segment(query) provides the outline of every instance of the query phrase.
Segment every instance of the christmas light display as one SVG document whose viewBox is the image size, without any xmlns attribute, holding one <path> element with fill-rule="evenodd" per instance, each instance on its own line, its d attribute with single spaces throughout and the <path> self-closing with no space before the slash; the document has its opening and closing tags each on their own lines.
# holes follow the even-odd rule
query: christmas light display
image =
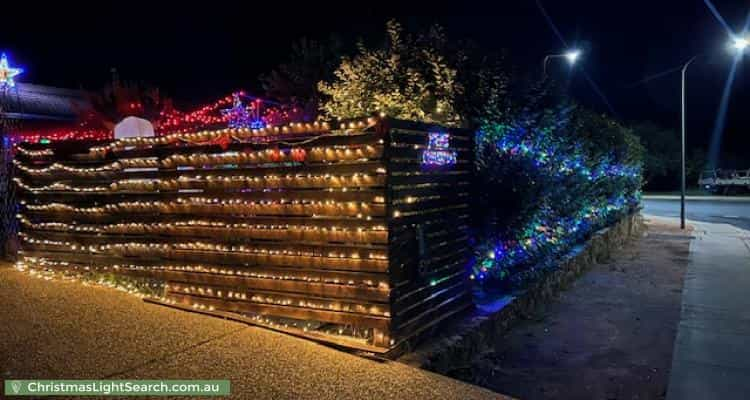
<svg viewBox="0 0 750 400">
<path fill-rule="evenodd" d="M 221 111 L 232 105 L 234 101 L 234 95 L 228 95 L 210 104 L 205 105 L 189 112 L 184 112 L 174 109 L 167 111 L 162 111 L 156 121 L 151 121 L 154 125 L 155 130 L 158 135 L 173 133 L 180 133 L 207 129 L 226 126 L 229 118 L 227 115 L 223 115 Z M 238 96 L 243 96 L 244 92 L 241 91 L 234 94 Z"/>
<path fill-rule="evenodd" d="M 260 128 L 263 123 L 252 117 L 243 103 L 238 93 L 234 93 L 233 96 L 233 106 L 229 109 L 221 110 L 221 114 L 227 119 L 228 128 Z"/>
<path fill-rule="evenodd" d="M 23 214 L 17 215 L 21 223 L 31 229 L 43 231 L 64 232 L 112 233 L 119 234 L 159 234 L 189 237 L 199 234 L 206 236 L 220 238 L 248 238 L 270 240 L 295 239 L 311 241 L 317 239 L 321 239 L 334 242 L 375 243 L 383 244 L 387 242 L 387 228 L 383 225 L 361 226 L 353 228 L 323 222 L 315 226 L 305 225 L 292 225 L 286 224 L 280 225 L 237 223 L 207 220 L 197 220 L 179 221 L 171 223 L 119 223 L 96 225 L 98 224 L 72 224 L 61 222 L 46 222 L 36 223 Z M 29 205 L 29 210 L 38 211 L 35 206 Z"/>
<path fill-rule="evenodd" d="M 255 129 L 259 129 L 264 128 L 267 124 L 261 117 L 261 110 L 264 102 L 260 98 L 256 98 L 252 100 L 251 108 L 252 112 L 250 124 L 249 128 Z M 296 120 L 287 120 L 279 124 L 279 125 L 296 121 L 301 122 L 301 118 Z"/>
<path fill-rule="evenodd" d="M 440 166 L 455 165 L 457 156 L 455 151 L 449 149 L 450 134 L 446 133 L 438 133 L 432 132 L 428 134 L 428 142 L 427 149 L 424 150 L 422 154 L 422 165 L 435 165 Z"/>
<path fill-rule="evenodd" d="M 23 142 L 31 143 L 67 141 L 77 140 L 84 141 L 100 141 L 109 140 L 114 137 L 112 132 L 104 129 L 84 128 L 74 129 L 69 128 L 59 129 L 49 129 L 29 130 L 17 132 L 11 132 L 8 136 L 10 144 L 14 145 Z"/>
<path fill-rule="evenodd" d="M 182 112 L 177 110 L 163 111 L 153 125 L 158 135 L 213 129 L 227 126 L 231 128 L 243 128 L 260 129 L 270 125 L 275 126 L 304 121 L 298 115 L 283 113 L 284 106 L 260 98 L 249 96 L 242 90 L 222 98 L 211 104 L 203 106 L 190 112 Z M 243 99 L 251 100 L 248 105 L 243 105 Z M 265 114 L 273 116 L 267 118 Z"/>
<path fill-rule="evenodd" d="M 156 168 L 190 170 L 240 169 L 270 162 L 295 162 L 324 163 L 332 161 L 351 161 L 376 159 L 382 155 L 383 146 L 366 145 L 293 147 L 286 149 L 231 151 L 209 154 L 174 154 L 160 160 L 152 157 L 137 157 L 125 159 L 96 167 L 77 167 L 56 163 L 43 167 L 29 167 L 17 160 L 13 160 L 14 165 L 22 171 L 31 175 L 44 175 L 54 171 L 77 176 L 90 176 L 94 174 L 105 175 L 118 171 L 142 168 Z M 19 145 L 18 151 L 30 157 L 49 156 L 55 154 L 50 150 L 30 151 Z M 384 172 L 376 169 L 376 174 Z"/>
<path fill-rule="evenodd" d="M 255 323 L 301 334 L 310 333 L 342 345 L 380 352 L 435 321 L 435 316 L 467 307 L 465 260 L 468 256 L 466 228 L 469 163 L 458 164 L 449 171 L 421 171 L 422 152 L 409 141 L 428 134 L 410 122 L 372 118 L 338 123 L 336 130 L 321 121 L 260 128 L 228 128 L 169 133 L 155 137 L 124 138 L 74 150 L 53 142 L 45 146 L 18 145 L 15 182 L 21 199 L 18 210 L 23 268 L 68 273 L 136 293 L 148 292 L 150 301 L 209 312 L 234 312 L 249 316 Z M 405 248 L 413 243 L 413 225 L 420 224 L 428 235 L 422 253 Z M 420 268 L 406 279 L 392 271 Z M 469 132 L 461 132 L 456 140 L 469 143 Z M 394 282 L 405 296 L 395 297 Z M 433 146 L 442 149 L 443 141 L 436 137 Z M 433 179 L 455 183 L 433 183 Z"/>
<path fill-rule="evenodd" d="M 189 112 L 184 112 L 174 109 L 162 111 L 157 119 L 152 122 L 157 135 L 194 132 L 225 127 L 238 128 L 262 129 L 270 125 L 276 126 L 311 120 L 298 112 L 297 108 L 273 103 L 259 98 L 247 96 L 243 90 L 224 97 L 210 104 L 198 108 Z M 112 131 L 101 126 L 101 124 L 91 119 L 92 115 L 87 115 L 79 126 L 70 128 L 37 129 L 12 132 L 7 136 L 12 144 L 25 142 L 32 143 L 37 143 L 43 140 L 54 142 L 66 140 L 101 141 L 108 140 L 113 137 Z M 143 106 L 138 103 L 129 103 L 126 111 L 133 112 Z M 251 101 L 247 106 L 242 104 L 243 97 Z"/>
<path fill-rule="evenodd" d="M 495 158 L 498 164 L 518 166 L 529 169 L 525 173 L 529 180 L 538 180 L 559 188 L 557 197 L 537 199 L 538 206 L 525 225 L 507 237 L 489 237 L 477 247 L 477 257 L 470 269 L 470 278 L 482 281 L 489 279 L 504 279 L 515 275 L 519 280 L 527 273 L 534 273 L 535 264 L 541 264 L 570 249 L 596 230 L 606 226 L 638 205 L 640 200 L 641 169 L 639 164 L 630 165 L 616 162 L 609 157 L 594 160 L 587 157 L 579 143 L 557 137 L 554 129 L 529 129 L 512 125 L 495 124 L 477 134 L 478 153 L 486 157 Z M 578 207 L 570 212 L 567 207 Z"/>
<path fill-rule="evenodd" d="M 316 115 L 310 115 L 306 114 L 304 109 L 296 106 L 283 104 L 277 104 L 264 108 L 262 114 L 262 120 L 265 124 L 275 126 L 287 124 L 294 122 L 309 122 L 315 120 Z"/>
<path fill-rule="evenodd" d="M 0 56 L 0 89 L 12 88 L 15 87 L 15 77 L 23 73 L 23 68 L 18 68 L 10 67 L 8 61 L 6 54 L 2 53 Z"/>
</svg>

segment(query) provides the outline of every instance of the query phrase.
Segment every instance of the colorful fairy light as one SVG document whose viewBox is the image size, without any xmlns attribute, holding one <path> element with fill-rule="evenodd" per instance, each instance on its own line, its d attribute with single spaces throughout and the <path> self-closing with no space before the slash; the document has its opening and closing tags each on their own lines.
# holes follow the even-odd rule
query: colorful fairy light
<svg viewBox="0 0 750 400">
<path fill-rule="evenodd" d="M 233 103 L 232 107 L 221 111 L 222 116 L 227 119 L 227 124 L 229 128 L 252 128 L 253 119 L 240 98 L 239 92 L 232 95 L 233 99 Z"/>
<path fill-rule="evenodd" d="M 288 119 L 270 122 L 266 118 L 261 116 L 261 108 L 265 108 L 265 113 L 283 106 L 263 107 L 268 101 L 249 96 L 243 91 L 239 91 L 189 112 L 183 112 L 175 109 L 161 112 L 159 118 L 153 124 L 158 135 L 164 135 L 174 133 L 180 133 L 224 127 L 260 129 L 270 125 L 279 125 L 291 122 L 302 121 Z M 247 106 L 242 103 L 242 98 L 248 98 L 252 100 Z"/>
<path fill-rule="evenodd" d="M 42 143 L 42 144 L 69 140 L 72 141 L 101 141 L 110 140 L 114 137 L 112 132 L 104 129 L 76 128 L 63 128 L 61 129 L 47 129 L 31 130 L 16 132 L 12 132 L 8 134 L 9 142 L 14 145 L 20 143 Z"/>
<path fill-rule="evenodd" d="M 224 128 L 261 130 L 270 126 L 289 125 L 303 121 L 310 121 L 314 119 L 304 115 L 303 110 L 297 107 L 274 103 L 259 98 L 246 95 L 244 91 L 240 91 L 188 112 L 172 109 L 161 111 L 158 117 L 152 121 L 156 134 L 160 136 Z M 111 140 L 113 136 L 112 131 L 103 127 L 100 123 L 92 120 L 88 115 L 78 126 L 69 128 L 39 129 L 25 130 L 9 133 L 7 137 L 10 144 L 26 142 L 31 143 L 38 143 L 42 140 L 53 142 L 68 140 L 95 141 Z M 128 112 L 142 108 L 142 103 L 133 102 L 126 105 Z M 243 97 L 252 100 L 245 106 L 242 101 Z"/>
<path fill-rule="evenodd" d="M 637 164 L 624 164 L 607 155 L 594 161 L 583 152 L 581 144 L 556 134 L 553 129 L 530 129 L 518 126 L 494 124 L 486 131 L 478 132 L 476 136 L 479 156 L 495 158 L 497 164 L 525 170 L 521 174 L 531 181 L 543 182 L 547 186 L 564 188 L 557 191 L 558 197 L 538 199 L 539 205 L 521 228 L 512 232 L 505 232 L 505 237 L 485 237 L 476 250 L 477 257 L 470 269 L 470 278 L 480 281 L 512 277 L 519 279 L 534 273 L 537 266 L 567 251 L 598 229 L 603 228 L 639 205 L 640 197 L 641 167 Z M 570 207 L 577 208 L 570 213 Z"/>
<path fill-rule="evenodd" d="M 457 157 L 456 152 L 449 149 L 450 133 L 442 133 L 430 132 L 428 135 L 428 142 L 427 149 L 424 150 L 422 154 L 422 164 L 426 165 L 440 166 L 455 165 Z"/>
</svg>

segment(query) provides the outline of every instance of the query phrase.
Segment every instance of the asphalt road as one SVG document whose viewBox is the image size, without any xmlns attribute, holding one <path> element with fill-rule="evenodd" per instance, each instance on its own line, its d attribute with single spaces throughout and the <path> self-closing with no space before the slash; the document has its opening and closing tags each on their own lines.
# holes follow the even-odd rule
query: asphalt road
<svg viewBox="0 0 750 400">
<path fill-rule="evenodd" d="M 723 223 L 729 224 L 742 229 L 750 230 L 750 199 L 727 198 L 729 199 L 716 199 L 686 200 L 686 215 L 688 219 L 702 222 Z M 643 213 L 648 214 L 665 217 L 680 217 L 680 201 L 677 199 L 649 199 L 647 198 L 643 200 L 644 208 Z"/>
<path fill-rule="evenodd" d="M 5 263 L 0 263 L 0 379 L 230 379 L 232 399 L 507 399 L 500 394 L 397 362 L 371 360 L 325 347 L 305 340 L 238 323 L 146 303 L 137 298 L 114 289 L 84 285 L 80 282 L 42 279 L 12 269 Z"/>
</svg>

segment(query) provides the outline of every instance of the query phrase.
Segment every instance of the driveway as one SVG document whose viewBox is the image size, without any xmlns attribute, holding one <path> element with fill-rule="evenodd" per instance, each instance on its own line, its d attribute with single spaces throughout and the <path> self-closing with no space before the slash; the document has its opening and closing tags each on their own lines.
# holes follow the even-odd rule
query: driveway
<svg viewBox="0 0 750 400">
<path fill-rule="evenodd" d="M 232 398 L 267 399 L 500 399 L 506 398 L 488 390 L 396 362 L 375 361 L 339 351 L 301 339 L 233 322 L 145 303 L 138 298 L 111 288 L 88 286 L 76 281 L 44 280 L 2 265 L 0 275 L 0 369 L 4 379 L 230 379 Z"/>
</svg>

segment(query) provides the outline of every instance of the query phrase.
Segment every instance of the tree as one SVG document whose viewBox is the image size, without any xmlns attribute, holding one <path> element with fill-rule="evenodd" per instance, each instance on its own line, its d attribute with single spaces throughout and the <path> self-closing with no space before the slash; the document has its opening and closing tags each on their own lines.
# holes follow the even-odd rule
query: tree
<svg viewBox="0 0 750 400">
<path fill-rule="evenodd" d="M 387 23 L 387 40 L 381 48 L 369 49 L 360 41 L 355 57 L 344 57 L 331 82 L 321 81 L 317 87 L 326 98 L 319 108 L 326 116 L 345 119 L 365 116 L 377 113 L 384 113 L 392 117 L 456 126 L 464 121 L 457 111 L 457 100 L 465 88 L 456 80 L 457 69 L 449 65 L 439 46 L 446 41 L 442 30 L 437 28 L 431 29 L 426 36 L 414 37 L 405 34 L 399 22 L 392 20 Z"/>
<path fill-rule="evenodd" d="M 171 99 L 161 96 L 159 88 L 143 84 L 127 82 L 120 82 L 115 72 L 112 82 L 97 92 L 88 93 L 90 103 L 93 110 L 93 116 L 86 115 L 82 116 L 86 123 L 90 125 L 100 124 L 108 130 L 112 130 L 117 123 L 127 116 L 137 116 L 153 121 L 158 120 L 161 114 L 173 108 Z"/>
<path fill-rule="evenodd" d="M 690 154 L 687 155 L 686 160 L 686 184 L 689 186 L 696 185 L 702 172 L 706 169 L 709 164 L 707 153 L 704 149 L 698 148 L 693 148 Z"/>
<path fill-rule="evenodd" d="M 318 82 L 333 79 L 333 72 L 340 63 L 343 52 L 343 44 L 338 36 L 332 36 L 328 41 L 316 41 L 303 38 L 293 44 L 291 54 L 288 62 L 280 64 L 277 68 L 266 74 L 260 76 L 261 83 L 267 97 L 277 100 L 287 108 L 299 108 L 303 110 L 304 119 L 311 120 L 317 116 L 322 94 L 318 90 Z"/>
<path fill-rule="evenodd" d="M 644 179 L 646 187 L 656 189 L 671 188 L 679 182 L 678 178 L 680 173 L 680 159 L 679 136 L 674 130 L 664 129 L 652 122 L 641 122 L 631 125 L 633 133 L 639 137 L 647 151 L 644 157 Z"/>
</svg>

